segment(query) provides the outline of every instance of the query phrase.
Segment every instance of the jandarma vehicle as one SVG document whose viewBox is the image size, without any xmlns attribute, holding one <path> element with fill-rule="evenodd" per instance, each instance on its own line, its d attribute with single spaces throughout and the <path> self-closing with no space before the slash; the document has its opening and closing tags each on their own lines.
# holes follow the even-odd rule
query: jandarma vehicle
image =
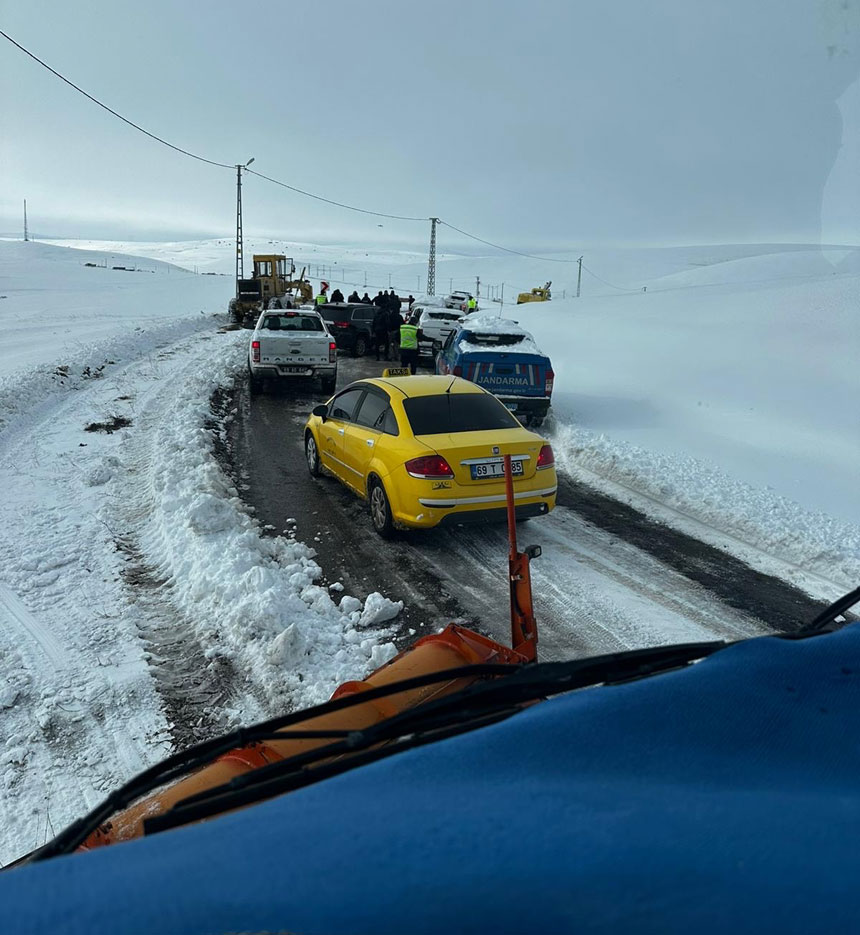
<svg viewBox="0 0 860 935">
<path fill-rule="evenodd" d="M 386 371 L 383 377 L 356 381 L 311 414 L 305 426 L 305 452 L 310 473 L 317 478 L 324 468 L 369 502 L 372 522 L 379 535 L 390 536 L 395 528 L 416 528 L 505 519 L 504 455 L 511 454 L 517 519 L 546 514 L 555 507 L 557 482 L 552 448 L 542 437 L 522 427 L 500 401 L 473 383 L 453 376 L 391 376 L 402 371 Z"/>
</svg>

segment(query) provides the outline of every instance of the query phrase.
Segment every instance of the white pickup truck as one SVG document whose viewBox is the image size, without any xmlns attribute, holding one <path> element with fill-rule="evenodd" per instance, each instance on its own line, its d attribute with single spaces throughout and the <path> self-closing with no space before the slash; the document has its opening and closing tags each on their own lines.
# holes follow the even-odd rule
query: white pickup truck
<svg viewBox="0 0 860 935">
<path fill-rule="evenodd" d="M 322 391 L 329 395 L 334 392 L 337 376 L 337 350 L 335 341 L 322 318 L 315 310 L 272 310 L 262 311 L 250 340 L 248 363 L 249 388 L 253 395 L 263 392 L 265 380 L 320 379 Z"/>
</svg>

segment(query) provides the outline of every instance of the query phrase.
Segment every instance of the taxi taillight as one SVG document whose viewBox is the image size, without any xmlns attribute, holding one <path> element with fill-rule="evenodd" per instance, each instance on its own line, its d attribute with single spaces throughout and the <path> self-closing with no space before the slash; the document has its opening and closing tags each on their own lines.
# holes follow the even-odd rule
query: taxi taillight
<svg viewBox="0 0 860 935">
<path fill-rule="evenodd" d="M 436 455 L 415 458 L 405 463 L 405 467 L 410 476 L 421 478 L 454 478 L 454 473 L 444 457 Z"/>
<path fill-rule="evenodd" d="M 252 348 L 252 361 L 256 363 L 260 362 L 260 341 L 253 341 L 251 346 Z"/>
<path fill-rule="evenodd" d="M 538 456 L 536 467 L 538 470 L 554 466 L 554 454 L 550 445 L 548 444 L 544 444 L 541 449 Z"/>
</svg>

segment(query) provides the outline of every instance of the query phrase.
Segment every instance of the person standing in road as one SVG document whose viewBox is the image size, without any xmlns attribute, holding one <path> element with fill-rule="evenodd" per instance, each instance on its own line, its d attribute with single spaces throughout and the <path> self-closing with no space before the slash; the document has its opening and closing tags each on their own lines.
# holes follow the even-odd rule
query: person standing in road
<svg viewBox="0 0 860 935">
<path fill-rule="evenodd" d="M 336 288 L 333 292 L 331 298 L 331 302 L 343 303 L 344 299 L 343 294 L 339 288 Z"/>
<path fill-rule="evenodd" d="M 353 292 L 349 295 L 348 300 L 349 303 L 354 303 L 358 304 L 362 301 L 358 295 L 357 290 L 353 290 Z"/>
<path fill-rule="evenodd" d="M 365 304 L 370 305 L 374 304 L 373 300 L 369 296 L 366 290 L 364 294 L 360 301 L 361 303 Z"/>
<path fill-rule="evenodd" d="M 380 290 L 377 295 L 373 300 L 372 304 L 377 307 L 387 308 L 386 300 L 381 290 Z"/>
<path fill-rule="evenodd" d="M 400 327 L 400 359 L 402 368 L 408 367 L 411 373 L 414 374 L 417 366 L 419 353 L 419 341 L 421 337 L 421 332 L 417 325 L 409 323 L 403 323 Z"/>
<path fill-rule="evenodd" d="M 391 346 L 392 356 L 395 360 L 399 353 L 400 330 L 403 320 L 398 310 L 392 306 L 387 309 L 387 314 L 389 337 L 389 342 Z"/>
<path fill-rule="evenodd" d="M 475 312 L 477 309 L 477 303 L 476 299 L 472 296 L 470 296 L 464 305 L 466 306 L 465 311 L 468 313 L 466 314 Z"/>
<path fill-rule="evenodd" d="M 372 323 L 373 338 L 376 354 L 376 360 L 380 360 L 380 346 L 384 346 L 384 359 L 390 359 L 390 346 L 388 320 L 388 313 L 386 309 L 382 307 L 377 307 Z"/>
</svg>

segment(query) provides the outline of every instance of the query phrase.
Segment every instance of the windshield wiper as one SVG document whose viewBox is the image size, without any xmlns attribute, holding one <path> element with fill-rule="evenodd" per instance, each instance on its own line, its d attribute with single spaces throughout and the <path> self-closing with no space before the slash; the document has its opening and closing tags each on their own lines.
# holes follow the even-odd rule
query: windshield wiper
<svg viewBox="0 0 860 935">
<path fill-rule="evenodd" d="M 179 801 L 169 810 L 144 822 L 145 834 L 162 831 L 288 792 L 411 748 L 475 729 L 513 716 L 530 703 L 564 692 L 601 684 L 616 684 L 683 667 L 706 657 L 730 644 L 718 641 L 628 651 L 582 660 L 521 666 L 504 678 L 472 685 L 457 693 L 413 707 L 364 729 L 345 732 L 332 743 L 256 769 L 225 783 Z M 273 739 L 271 734 L 257 739 Z"/>
</svg>

